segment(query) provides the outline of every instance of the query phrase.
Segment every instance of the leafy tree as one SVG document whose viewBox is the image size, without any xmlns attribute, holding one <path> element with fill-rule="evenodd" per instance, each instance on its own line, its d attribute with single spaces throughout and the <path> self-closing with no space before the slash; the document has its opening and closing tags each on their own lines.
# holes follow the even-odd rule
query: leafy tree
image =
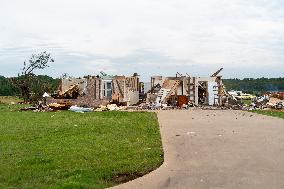
<svg viewBox="0 0 284 189">
<path fill-rule="evenodd" d="M 46 83 L 42 83 L 36 76 L 34 73 L 35 70 L 39 70 L 48 67 L 48 63 L 53 62 L 55 61 L 51 58 L 50 52 L 49 54 L 45 51 L 38 54 L 33 54 L 29 60 L 24 62 L 24 66 L 22 69 L 21 73 L 18 74 L 18 78 L 12 78 L 12 83 L 19 89 L 21 96 L 24 100 L 25 102 L 29 102 L 35 100 L 43 93 L 46 88 Z"/>
</svg>

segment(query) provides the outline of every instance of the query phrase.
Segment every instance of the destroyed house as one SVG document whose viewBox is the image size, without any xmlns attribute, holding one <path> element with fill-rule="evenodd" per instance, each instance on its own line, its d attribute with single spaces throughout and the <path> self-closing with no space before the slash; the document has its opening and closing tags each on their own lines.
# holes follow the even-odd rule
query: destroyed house
<svg viewBox="0 0 284 189">
<path fill-rule="evenodd" d="M 101 79 L 100 79 L 96 77 L 74 78 L 70 77 L 66 77 L 61 79 L 61 82 L 59 86 L 57 94 L 57 98 L 75 99 L 79 97 L 86 96 L 91 96 L 95 99 L 100 99 L 101 95 L 99 94 L 101 93 L 100 89 L 101 83 Z"/>
<path fill-rule="evenodd" d="M 62 78 L 59 87 L 57 94 L 57 99 L 72 99 L 73 104 L 92 106 L 96 106 L 104 102 L 113 102 L 125 105 L 130 105 L 137 104 L 139 100 L 139 78 L 137 74 L 133 74 L 135 75 L 129 77 L 123 76 L 110 76 L 106 75 L 98 76 L 90 76 L 83 78 L 74 78 L 70 77 Z"/>
<path fill-rule="evenodd" d="M 220 106 L 223 105 L 223 100 L 225 96 L 224 87 L 222 83 L 221 76 L 217 76 L 222 69 L 221 69 L 209 77 L 197 77 L 185 76 L 178 74 L 174 77 L 152 76 L 151 79 L 151 88 L 146 97 L 146 102 L 150 103 L 163 104 L 167 104 L 175 106 L 181 106 L 190 102 L 196 105 L 216 105 Z"/>
</svg>

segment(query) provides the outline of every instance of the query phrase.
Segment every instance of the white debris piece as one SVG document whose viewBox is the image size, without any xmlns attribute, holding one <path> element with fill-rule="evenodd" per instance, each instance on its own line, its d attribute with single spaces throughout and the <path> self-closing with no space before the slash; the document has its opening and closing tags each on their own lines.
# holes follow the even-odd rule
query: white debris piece
<svg viewBox="0 0 284 189">
<path fill-rule="evenodd" d="M 75 106 L 71 106 L 69 110 L 75 112 L 83 113 L 86 112 L 90 112 L 94 110 L 91 108 L 86 108 Z"/>
</svg>

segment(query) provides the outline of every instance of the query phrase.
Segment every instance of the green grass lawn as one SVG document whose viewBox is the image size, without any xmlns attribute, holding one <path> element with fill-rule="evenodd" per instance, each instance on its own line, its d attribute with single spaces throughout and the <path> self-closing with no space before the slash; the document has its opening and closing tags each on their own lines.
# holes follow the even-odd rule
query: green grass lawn
<svg viewBox="0 0 284 189">
<path fill-rule="evenodd" d="M 246 105 L 250 105 L 252 102 L 252 100 L 242 100 L 242 102 Z"/>
<path fill-rule="evenodd" d="M 284 112 L 275 111 L 261 110 L 252 110 L 254 111 L 249 111 L 251 112 L 258 113 L 259 114 L 271 116 L 276 117 L 283 118 L 284 120 Z"/>
<path fill-rule="evenodd" d="M 109 187 L 147 173 L 161 165 L 163 161 L 163 154 L 157 118 L 155 113 L 137 112 L 132 113 L 128 112 L 95 112 L 82 114 L 67 111 L 38 113 L 32 112 L 21 112 L 15 111 L 20 107 L 17 105 L 0 105 L 0 188 L 80 188 L 102 188 Z"/>
<path fill-rule="evenodd" d="M 15 104 L 21 101 L 22 100 L 16 97 L 10 96 L 0 96 L 0 104 L 12 104 L 10 103 Z"/>
</svg>

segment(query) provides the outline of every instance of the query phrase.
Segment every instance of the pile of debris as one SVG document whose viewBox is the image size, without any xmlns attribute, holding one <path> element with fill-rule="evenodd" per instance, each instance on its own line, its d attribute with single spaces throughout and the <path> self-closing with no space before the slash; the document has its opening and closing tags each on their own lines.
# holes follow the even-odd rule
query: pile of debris
<svg viewBox="0 0 284 189">
<path fill-rule="evenodd" d="M 273 110 L 277 110 L 282 111 L 284 108 L 284 100 L 280 98 L 275 98 L 275 95 L 266 93 L 262 96 L 256 97 L 254 98 L 249 106 L 244 106 L 244 109 L 251 110 L 269 110 L 267 109 Z"/>
<path fill-rule="evenodd" d="M 269 108 L 274 109 L 283 109 L 284 97 L 284 93 L 269 93 L 259 97 L 239 91 L 226 91 L 222 81 L 222 76 L 219 75 L 223 68 L 222 68 L 208 77 L 201 77 L 191 76 L 187 73 L 183 75 L 177 72 L 175 76 L 171 77 L 156 76 L 152 76 L 150 82 L 139 82 L 139 76 L 136 72 L 131 76 L 116 76 L 108 75 L 102 72 L 97 76 L 87 76 L 82 78 L 64 77 L 62 78 L 56 94 L 52 96 L 45 94 L 44 98 L 44 102 L 24 110 L 43 111 L 48 111 L 69 110 L 77 112 L 102 111 L 139 110 L 162 110 L 181 109 L 186 110 L 191 108 L 212 109 L 227 109 L 244 110 Z M 250 99 L 252 104 L 244 103 L 244 101 L 248 102 Z"/>
<path fill-rule="evenodd" d="M 251 100 L 255 98 L 256 98 L 256 96 L 251 94 L 243 93 L 242 91 L 238 91 L 230 90 L 232 91 L 228 91 L 228 95 L 233 96 L 235 99 L 240 100 Z"/>
<path fill-rule="evenodd" d="M 99 108 L 98 108 L 93 111 L 114 111 L 127 110 L 127 107 L 125 106 L 120 106 L 120 107 L 115 104 L 110 104 L 106 106 L 101 105 Z"/>
<path fill-rule="evenodd" d="M 63 110 L 67 110 L 73 105 L 69 102 L 65 101 L 61 103 L 52 103 L 47 106 L 54 111 Z"/>
<path fill-rule="evenodd" d="M 268 102 L 266 104 L 266 108 L 281 110 L 284 108 L 284 99 L 282 99 L 276 98 L 271 95 L 271 97 L 270 97 Z"/>
<path fill-rule="evenodd" d="M 265 93 L 264 95 L 268 95 L 269 96 L 277 99 L 284 100 L 284 92 L 267 92 L 269 93 Z"/>
</svg>

